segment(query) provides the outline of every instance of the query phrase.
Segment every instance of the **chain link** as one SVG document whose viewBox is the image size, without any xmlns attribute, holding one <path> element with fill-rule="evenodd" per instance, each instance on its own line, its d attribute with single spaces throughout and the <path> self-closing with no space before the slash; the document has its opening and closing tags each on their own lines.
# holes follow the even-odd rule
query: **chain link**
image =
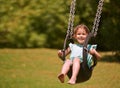
<svg viewBox="0 0 120 88">
<path fill-rule="evenodd" d="M 100 0 L 99 2 L 97 11 L 95 19 L 93 25 L 92 33 L 94 34 L 94 38 L 97 34 L 99 24 L 102 11 L 103 4 L 104 0 Z"/>
<path fill-rule="evenodd" d="M 70 8 L 70 11 L 68 24 L 68 28 L 66 37 L 64 41 L 63 51 L 63 55 L 62 60 L 65 60 L 65 52 L 67 39 L 72 39 L 73 33 L 74 19 L 75 14 L 74 16 L 75 12 L 75 10 L 76 0 L 72 0 Z M 102 8 L 104 0 L 100 0 L 98 6 L 96 16 L 94 20 L 93 27 L 92 31 L 91 32 L 95 37 L 97 34 L 99 24 L 102 11 Z"/>
<path fill-rule="evenodd" d="M 75 10 L 76 0 L 72 0 L 70 8 L 70 12 L 69 16 L 68 27 L 67 34 L 69 38 L 72 38 L 73 33 L 74 19 L 75 14 L 74 16 L 75 13 Z M 98 28 L 101 16 L 103 4 L 104 0 L 100 0 L 98 6 L 96 16 L 94 20 L 92 31 L 90 31 L 94 34 L 94 38 L 97 34 Z"/>
<path fill-rule="evenodd" d="M 70 39 L 71 37 L 72 39 L 73 31 L 74 22 L 74 18 L 75 10 L 76 0 L 72 0 L 70 8 L 70 12 L 69 16 L 68 27 L 67 33 Z"/>
</svg>

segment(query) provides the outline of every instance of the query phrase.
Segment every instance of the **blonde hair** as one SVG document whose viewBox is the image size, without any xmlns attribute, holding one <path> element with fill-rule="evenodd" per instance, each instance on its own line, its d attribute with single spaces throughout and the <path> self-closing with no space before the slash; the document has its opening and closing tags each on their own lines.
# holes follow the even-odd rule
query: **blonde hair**
<svg viewBox="0 0 120 88">
<path fill-rule="evenodd" d="M 80 28 L 85 30 L 88 35 L 90 33 L 89 29 L 86 25 L 82 24 L 79 25 L 74 28 L 73 36 L 75 33 L 76 35 L 77 30 Z"/>
</svg>

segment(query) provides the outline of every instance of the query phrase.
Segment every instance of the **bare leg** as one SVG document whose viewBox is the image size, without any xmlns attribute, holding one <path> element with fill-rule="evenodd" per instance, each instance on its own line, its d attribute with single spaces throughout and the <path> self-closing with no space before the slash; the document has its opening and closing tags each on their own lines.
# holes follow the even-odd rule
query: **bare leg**
<svg viewBox="0 0 120 88">
<path fill-rule="evenodd" d="M 62 68 L 61 73 L 58 75 L 58 79 L 62 82 L 60 83 L 64 83 L 64 77 L 68 72 L 72 63 L 70 60 L 66 60 Z"/>
<path fill-rule="evenodd" d="M 62 68 L 62 69 L 61 73 L 65 75 L 66 75 L 69 70 L 71 65 L 72 65 L 72 61 L 70 60 L 66 60 Z"/>
<path fill-rule="evenodd" d="M 76 78 L 79 72 L 80 66 L 80 59 L 79 58 L 75 58 L 73 61 L 73 65 L 72 76 L 70 80 L 67 82 L 70 84 L 75 84 L 76 82 Z"/>
</svg>

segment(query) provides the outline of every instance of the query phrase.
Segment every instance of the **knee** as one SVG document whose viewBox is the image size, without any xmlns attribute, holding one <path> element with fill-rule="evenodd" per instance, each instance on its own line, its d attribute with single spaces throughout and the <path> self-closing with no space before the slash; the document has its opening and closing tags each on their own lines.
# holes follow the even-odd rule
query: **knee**
<svg viewBox="0 0 120 88">
<path fill-rule="evenodd" d="M 74 58 L 73 62 L 77 62 L 80 63 L 80 59 L 78 58 Z"/>
<path fill-rule="evenodd" d="M 65 63 L 72 64 L 72 61 L 68 59 L 66 59 Z"/>
</svg>

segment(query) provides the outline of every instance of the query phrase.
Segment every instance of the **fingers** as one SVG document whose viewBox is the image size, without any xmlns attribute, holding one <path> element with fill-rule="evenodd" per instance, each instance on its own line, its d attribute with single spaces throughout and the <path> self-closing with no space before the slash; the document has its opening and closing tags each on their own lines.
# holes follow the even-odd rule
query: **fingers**
<svg viewBox="0 0 120 88">
<path fill-rule="evenodd" d="M 58 50 L 58 56 L 61 57 L 63 56 L 63 54 L 62 50 Z"/>
</svg>

